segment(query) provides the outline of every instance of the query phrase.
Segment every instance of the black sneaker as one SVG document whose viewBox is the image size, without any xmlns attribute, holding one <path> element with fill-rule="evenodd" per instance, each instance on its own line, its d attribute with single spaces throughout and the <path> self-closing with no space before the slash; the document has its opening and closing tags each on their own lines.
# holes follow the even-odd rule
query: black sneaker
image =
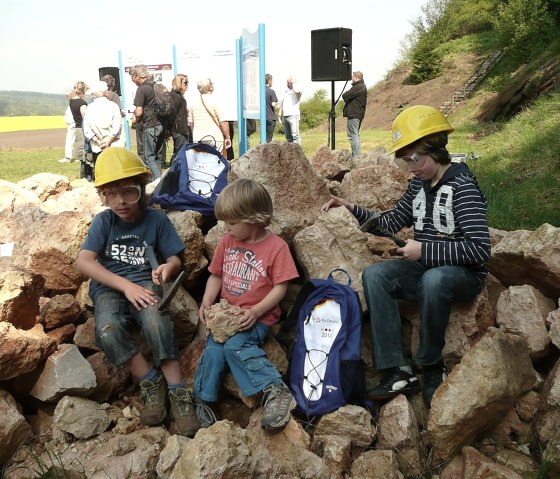
<svg viewBox="0 0 560 479">
<path fill-rule="evenodd" d="M 429 408 L 431 406 L 431 402 L 434 394 L 437 389 L 447 377 L 446 369 L 442 361 L 441 361 L 433 365 L 423 366 L 423 396 Z"/>
<path fill-rule="evenodd" d="M 392 398 L 400 394 L 407 395 L 419 392 L 420 389 L 418 380 L 415 375 L 402 370 L 398 368 L 393 368 L 388 373 L 387 377 L 378 385 L 374 388 L 368 391 L 368 397 L 373 400 L 380 400 Z"/>
</svg>

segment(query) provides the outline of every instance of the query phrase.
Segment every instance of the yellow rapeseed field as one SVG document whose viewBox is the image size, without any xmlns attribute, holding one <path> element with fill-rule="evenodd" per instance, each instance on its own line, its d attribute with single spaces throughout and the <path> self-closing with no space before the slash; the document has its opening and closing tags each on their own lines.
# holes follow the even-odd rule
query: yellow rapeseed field
<svg viewBox="0 0 560 479">
<path fill-rule="evenodd" d="M 20 116 L 18 117 L 0 117 L 0 133 L 7 132 L 11 132 L 35 130 L 50 129 L 66 128 L 63 116 Z"/>
</svg>

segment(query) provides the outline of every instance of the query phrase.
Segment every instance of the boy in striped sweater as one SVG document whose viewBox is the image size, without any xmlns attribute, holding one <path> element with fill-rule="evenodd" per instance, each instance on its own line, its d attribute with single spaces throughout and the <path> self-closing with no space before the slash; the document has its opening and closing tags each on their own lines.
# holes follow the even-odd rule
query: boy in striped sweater
<svg viewBox="0 0 560 479">
<path fill-rule="evenodd" d="M 370 316 L 375 366 L 386 371 L 385 379 L 368 393 L 371 400 L 389 399 L 399 394 L 413 394 L 420 390 L 419 381 L 413 373 L 403 345 L 399 300 L 415 301 L 419 303 L 421 316 L 419 345 L 416 355 L 416 363 L 423 367 L 423 396 L 428 405 L 445 376 L 442 352 L 452 304 L 470 302 L 481 292 L 487 273 L 485 262 L 490 258 L 490 241 L 486 215 L 487 202 L 474 176 L 465 163 L 453 163 L 446 148 L 448 135 L 453 129 L 440 111 L 432 107 L 420 105 L 407 108 L 398 115 L 392 126 L 393 145 L 390 152 L 395 154 L 396 161 L 406 166 L 415 175 L 393 210 L 379 217 L 380 225 L 393 234 L 406 227 L 414 226 L 414 238 L 397 250 L 403 259 L 380 262 L 370 266 L 363 272 L 362 279 Z M 333 197 L 321 209 L 326 212 L 330 207 L 346 206 L 362 224 L 375 214 L 341 198 Z"/>
</svg>

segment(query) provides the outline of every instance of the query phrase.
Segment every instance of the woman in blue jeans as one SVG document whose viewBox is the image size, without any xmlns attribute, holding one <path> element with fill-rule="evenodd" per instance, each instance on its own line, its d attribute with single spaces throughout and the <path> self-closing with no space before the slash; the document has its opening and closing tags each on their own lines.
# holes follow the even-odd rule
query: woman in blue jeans
<svg viewBox="0 0 560 479">
<path fill-rule="evenodd" d="M 370 266 L 363 272 L 362 279 L 370 316 L 375 366 L 386 371 L 385 379 L 368 393 L 371 400 L 389 399 L 399 394 L 411 394 L 420 391 L 418 380 L 413 373 L 403 345 L 399 300 L 417 301 L 420 307 L 420 335 L 416 363 L 423 367 L 423 396 L 429 406 L 434 393 L 444 378 L 445 370 L 442 358 L 446 330 L 452 304 L 470 302 L 482 291 L 487 273 L 485 262 L 490 258 L 490 242 L 486 216 L 487 202 L 474 176 L 465 163 L 452 163 L 446 147 L 449 133 L 454 130 L 440 111 L 433 107 L 420 105 L 404 109 L 395 120 L 392 127 L 393 146 L 390 151 L 398 163 L 405 165 L 414 176 L 403 195 L 392 210 L 378 217 L 380 226 L 393 234 L 404 228 L 414 226 L 414 239 L 406 241 L 406 245 L 397 249 L 402 259 L 381 262 Z M 375 214 L 341 198 L 333 197 L 321 209 L 326 212 L 330 207 L 346 206 L 362 225 Z"/>
</svg>

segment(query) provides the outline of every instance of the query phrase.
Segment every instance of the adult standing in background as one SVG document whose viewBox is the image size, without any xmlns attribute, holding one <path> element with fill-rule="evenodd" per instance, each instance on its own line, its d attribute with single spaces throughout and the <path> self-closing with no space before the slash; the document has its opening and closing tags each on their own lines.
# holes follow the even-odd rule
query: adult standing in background
<svg viewBox="0 0 560 479">
<path fill-rule="evenodd" d="M 61 163 L 67 163 L 75 161 L 75 157 L 73 155 L 73 147 L 75 140 L 75 123 L 69 104 L 66 108 L 64 118 L 67 129 L 66 137 L 65 142 L 65 157 L 58 161 Z M 74 90 L 72 88 L 71 90 L 67 90 L 66 95 L 68 102 L 73 98 L 74 94 Z"/>
<path fill-rule="evenodd" d="M 85 114 L 83 124 L 84 136 L 90 143 L 92 151 L 92 166 L 86 164 L 86 178 L 90 181 L 95 181 L 94 168 L 97 158 L 102 151 L 111 146 L 125 146 L 119 142 L 121 133 L 122 119 L 121 113 L 117 104 L 106 97 L 107 85 L 104 81 L 99 81 L 90 86 L 90 91 L 94 101 L 87 108 Z"/>
<path fill-rule="evenodd" d="M 116 81 L 114 77 L 110 74 L 106 74 L 99 79 L 107 84 L 107 89 L 105 92 L 105 97 L 117 104 L 120 110 L 122 111 L 122 105 L 121 100 L 119 96 L 115 90 Z M 124 112 L 122 112 L 122 116 L 124 116 Z"/>
<path fill-rule="evenodd" d="M 227 154 L 226 150 L 232 146 L 228 121 L 224 119 L 224 115 L 220 107 L 214 100 L 213 95 L 214 87 L 211 79 L 208 78 L 197 82 L 197 88 L 200 94 L 199 100 L 192 105 L 188 112 L 188 120 L 193 136 L 195 142 L 203 142 L 213 145 L 227 159 Z"/>
<path fill-rule="evenodd" d="M 187 112 L 187 104 L 184 95 L 188 87 L 189 82 L 187 76 L 183 74 L 177 74 L 172 82 L 172 88 L 170 92 L 174 107 L 174 118 L 171 132 L 173 140 L 173 154 L 171 159 L 171 163 L 174 162 L 181 147 L 193 141 L 188 123 Z"/>
<path fill-rule="evenodd" d="M 361 155 L 360 128 L 365 114 L 367 99 L 367 89 L 363 79 L 363 75 L 361 71 L 355 71 L 352 76 L 352 87 L 347 91 L 342 94 L 342 98 L 345 102 L 343 110 L 343 116 L 347 118 L 347 133 L 350 143 L 353 157 Z"/>
<path fill-rule="evenodd" d="M 286 140 L 291 143 L 301 144 L 299 128 L 300 120 L 300 107 L 299 105 L 302 93 L 295 85 L 296 80 L 294 76 L 289 76 L 287 79 L 287 88 L 284 94 L 282 105 L 282 119 Z"/>
<path fill-rule="evenodd" d="M 136 65 L 130 69 L 130 73 L 132 80 L 137 86 L 134 102 L 135 110 L 134 109 L 135 123 L 142 123 L 143 133 L 143 146 L 144 160 L 151 172 L 154 180 L 162 176 L 162 166 L 164 158 L 161 157 L 164 140 L 164 133 L 163 126 L 158 118 L 156 114 L 155 101 L 155 96 L 153 88 L 154 83 L 146 65 Z"/>
<path fill-rule="evenodd" d="M 271 88 L 272 84 L 273 78 L 271 74 L 265 74 L 265 88 L 266 110 L 266 142 L 269 143 L 272 141 L 276 125 L 276 114 L 275 109 L 277 105 L 278 101 L 275 91 Z"/>
<path fill-rule="evenodd" d="M 84 147 L 84 136 L 82 127 L 83 123 L 83 119 L 87 107 L 87 103 L 84 99 L 85 94 L 88 87 L 83 81 L 79 81 L 74 85 L 73 96 L 69 103 L 70 108 L 75 124 L 75 138 L 73 146 L 73 152 L 72 157 L 76 160 L 80 160 L 81 164 L 80 175 L 81 178 L 85 178 L 84 174 L 85 174 L 84 168 L 86 159 L 85 160 Z"/>
</svg>

